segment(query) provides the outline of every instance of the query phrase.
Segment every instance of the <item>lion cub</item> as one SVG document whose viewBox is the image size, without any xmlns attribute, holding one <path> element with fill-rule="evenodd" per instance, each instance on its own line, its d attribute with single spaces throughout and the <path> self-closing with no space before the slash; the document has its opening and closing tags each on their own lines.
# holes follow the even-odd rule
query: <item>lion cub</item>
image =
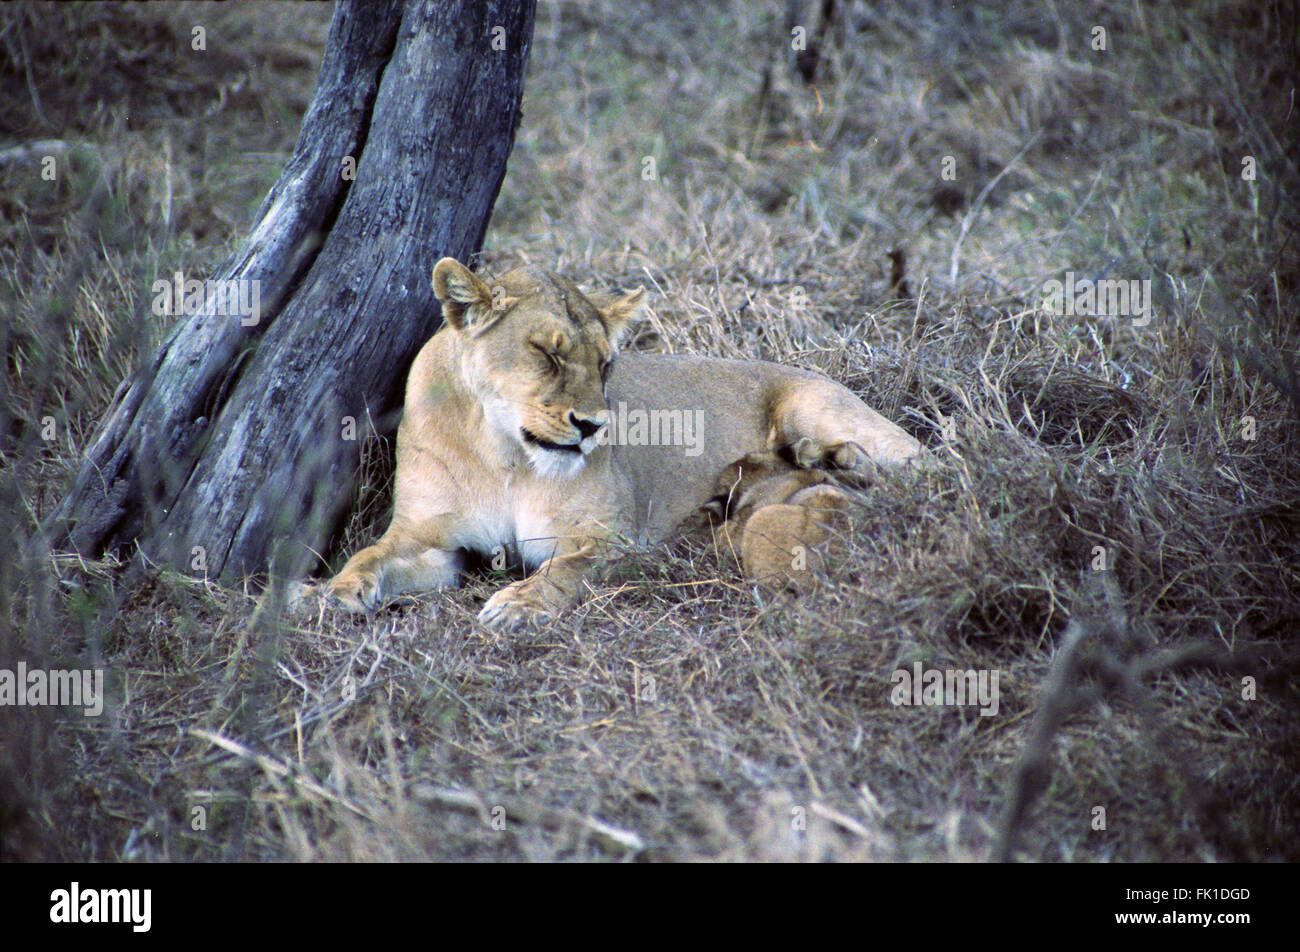
<svg viewBox="0 0 1300 952">
<path fill-rule="evenodd" d="M 847 511 L 852 501 L 846 489 L 862 489 L 870 481 L 864 471 L 865 453 L 854 444 L 845 444 L 837 458 L 827 461 L 835 470 L 799 467 L 799 447 L 788 448 L 782 453 L 767 451 L 751 453 L 731 464 L 718 478 L 714 495 L 699 511 L 689 528 L 712 530 L 715 543 L 724 545 L 738 560 L 745 575 L 767 588 L 807 589 L 825 568 L 828 558 L 842 551 L 844 538 L 853 527 Z"/>
</svg>

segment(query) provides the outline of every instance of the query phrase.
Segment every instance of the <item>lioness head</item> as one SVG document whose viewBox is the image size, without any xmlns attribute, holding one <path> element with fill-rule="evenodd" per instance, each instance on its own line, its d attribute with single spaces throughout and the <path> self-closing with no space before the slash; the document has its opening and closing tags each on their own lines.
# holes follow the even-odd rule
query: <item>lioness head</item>
<svg viewBox="0 0 1300 952">
<path fill-rule="evenodd" d="M 432 271 L 432 284 L 447 324 L 464 338 L 466 358 L 465 377 L 475 389 L 488 422 L 507 439 L 521 446 L 532 468 L 541 475 L 562 477 L 577 474 L 596 447 L 606 416 L 605 387 L 617 349 L 644 304 L 643 288 L 621 296 L 584 295 L 575 284 L 560 276 L 532 268 L 516 269 L 487 284 L 453 258 L 443 258 Z"/>
</svg>

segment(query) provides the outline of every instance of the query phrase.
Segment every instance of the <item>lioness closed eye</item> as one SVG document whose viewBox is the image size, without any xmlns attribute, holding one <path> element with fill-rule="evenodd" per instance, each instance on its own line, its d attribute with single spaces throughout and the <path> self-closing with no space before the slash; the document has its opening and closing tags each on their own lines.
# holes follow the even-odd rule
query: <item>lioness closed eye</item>
<svg viewBox="0 0 1300 952">
<path fill-rule="evenodd" d="M 616 538 L 650 542 L 665 539 L 713 497 L 718 480 L 730 465 L 752 453 L 781 451 L 799 467 L 867 468 L 900 464 L 921 452 L 917 442 L 842 386 L 819 374 L 766 362 L 634 353 L 618 356 L 618 348 L 643 306 L 643 289 L 622 296 L 586 295 L 564 277 L 530 268 L 511 271 L 489 286 L 454 259 L 443 258 L 431 275 L 446 323 L 421 349 L 410 372 L 398 438 L 393 518 L 381 540 L 355 554 L 335 577 L 314 591 L 352 611 L 364 611 L 399 593 L 436 590 L 456 584 L 465 553 L 517 552 L 532 574 L 497 591 L 479 613 L 481 622 L 504 627 L 556 614 L 579 599 L 583 580 Z"/>
</svg>

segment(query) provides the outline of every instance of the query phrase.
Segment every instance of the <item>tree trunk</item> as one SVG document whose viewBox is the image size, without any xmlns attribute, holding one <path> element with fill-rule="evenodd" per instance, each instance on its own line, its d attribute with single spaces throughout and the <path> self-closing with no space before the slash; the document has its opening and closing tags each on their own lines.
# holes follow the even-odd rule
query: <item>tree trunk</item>
<svg viewBox="0 0 1300 952">
<path fill-rule="evenodd" d="M 514 141 L 536 0 L 426 0 L 418 3 L 338 1 L 316 91 L 290 162 L 268 197 L 246 246 L 212 276 L 240 281 L 247 302 L 258 287 L 261 313 L 221 314 L 222 301 L 208 297 L 199 312 L 182 318 L 161 348 L 118 397 L 95 438 L 72 488 L 51 517 L 51 540 L 90 555 L 139 543 L 140 552 L 155 561 L 229 581 L 263 569 L 282 541 L 293 553 L 324 552 L 349 500 L 367 419 L 385 419 L 400 403 L 408 365 L 441 318 L 430 284 L 431 266 L 445 254 L 464 260 L 479 250 Z"/>
</svg>

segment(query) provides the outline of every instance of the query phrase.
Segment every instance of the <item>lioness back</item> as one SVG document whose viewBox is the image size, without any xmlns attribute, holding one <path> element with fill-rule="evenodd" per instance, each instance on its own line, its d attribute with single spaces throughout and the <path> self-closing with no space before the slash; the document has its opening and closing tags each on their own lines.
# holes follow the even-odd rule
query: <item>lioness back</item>
<svg viewBox="0 0 1300 952">
<path fill-rule="evenodd" d="M 762 361 L 687 356 L 628 353 L 619 358 L 609 384 L 609 434 L 614 472 L 625 484 L 626 519 L 640 538 L 655 542 L 668 536 L 711 497 L 717 476 L 735 460 L 752 452 L 768 448 L 771 431 L 771 411 L 797 383 L 811 388 L 807 399 L 830 395 L 865 406 L 846 389 L 819 374 Z M 809 409 L 827 413 L 833 408 L 824 406 Z"/>
</svg>

